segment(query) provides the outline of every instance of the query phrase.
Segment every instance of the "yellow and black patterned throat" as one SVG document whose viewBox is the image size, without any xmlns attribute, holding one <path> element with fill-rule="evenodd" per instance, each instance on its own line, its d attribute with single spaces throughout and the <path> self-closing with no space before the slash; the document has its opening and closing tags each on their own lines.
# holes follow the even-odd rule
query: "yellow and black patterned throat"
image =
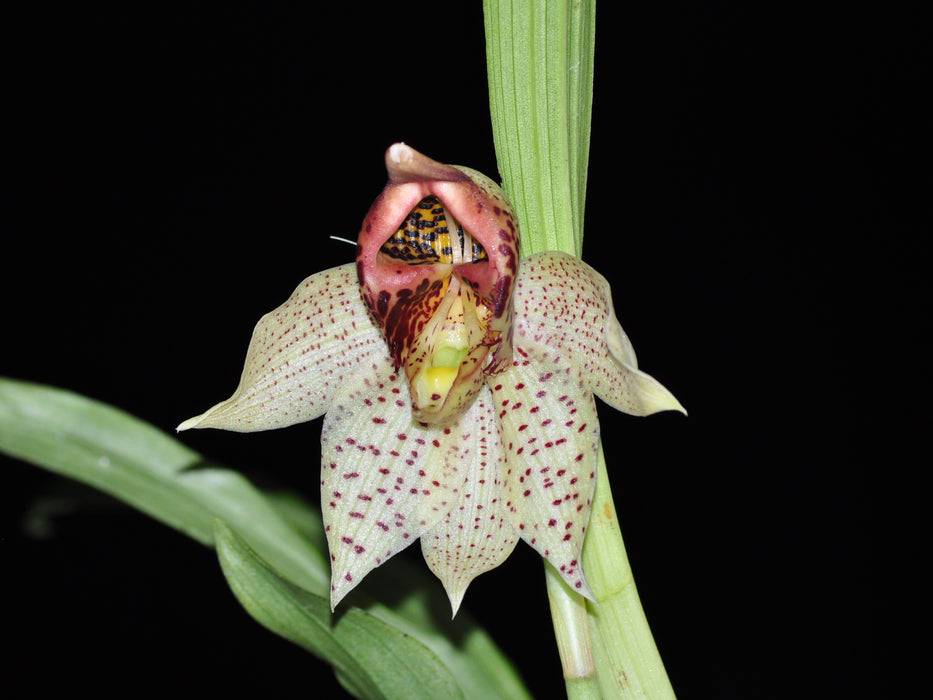
<svg viewBox="0 0 933 700">
<path fill-rule="evenodd" d="M 382 252 L 393 258 L 402 260 L 412 264 L 422 264 L 445 263 L 452 264 L 488 260 L 486 251 L 446 210 L 436 196 L 428 196 L 419 202 L 402 223 L 397 230 L 381 247 Z"/>
</svg>

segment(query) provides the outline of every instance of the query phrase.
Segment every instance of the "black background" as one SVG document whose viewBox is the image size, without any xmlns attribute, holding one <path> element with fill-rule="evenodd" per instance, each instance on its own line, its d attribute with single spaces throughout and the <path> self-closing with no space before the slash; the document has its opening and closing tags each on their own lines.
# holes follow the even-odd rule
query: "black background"
<svg viewBox="0 0 933 700">
<path fill-rule="evenodd" d="M 675 688 L 681 697 L 867 697 L 884 652 L 875 642 L 873 491 L 860 441 L 868 427 L 856 332 L 872 317 L 870 285 L 858 265 L 863 236 L 880 222 L 913 236 L 919 230 L 900 206 L 929 186 L 883 164 L 910 161 L 915 114 L 908 102 L 929 88 L 926 65 L 912 56 L 912 17 L 857 17 L 784 6 L 747 11 L 727 3 L 630 6 L 605 1 L 598 8 L 595 94 L 584 257 L 613 283 L 617 313 L 635 345 L 642 366 L 674 391 L 691 413 L 638 419 L 602 413 L 605 444 L 625 540 L 646 611 Z M 353 250 L 327 236 L 355 238 L 360 220 L 384 184 L 383 151 L 400 139 L 435 158 L 496 174 L 486 88 L 482 13 L 479 3 L 402 3 L 221 11 L 189 2 L 184 9 L 91 10 L 38 4 L 8 21 L 7 174 L 0 373 L 72 389 L 123 408 L 167 430 L 232 392 L 252 327 L 308 274 L 352 259 Z M 133 691 L 329 696 L 334 685 L 329 668 L 254 623 L 233 599 L 210 551 L 130 510 L 91 508 L 59 517 L 52 538 L 31 538 L 21 525 L 31 503 L 56 486 L 55 478 L 34 467 L 3 459 L 4 633 L 13 644 L 8 677 L 35 692 L 79 689 L 112 698 Z M 536 698 L 562 694 L 540 563 L 522 544 L 507 564 L 475 581 L 465 602 L 516 660 Z M 267 434 L 188 433 L 184 442 L 231 467 L 262 470 L 316 498 L 319 422 Z M 896 128 L 881 127 L 896 112 Z"/>
</svg>

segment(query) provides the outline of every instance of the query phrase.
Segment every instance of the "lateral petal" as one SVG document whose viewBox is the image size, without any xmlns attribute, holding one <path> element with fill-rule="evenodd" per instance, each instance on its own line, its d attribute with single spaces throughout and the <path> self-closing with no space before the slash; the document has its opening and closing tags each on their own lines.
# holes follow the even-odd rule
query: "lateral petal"
<svg viewBox="0 0 933 700">
<path fill-rule="evenodd" d="M 383 354 L 357 370 L 341 387 L 325 417 L 322 433 L 322 469 L 321 488 L 323 519 L 331 557 L 332 575 L 332 608 L 363 579 L 366 574 L 412 543 L 449 511 L 454 499 L 446 481 L 448 460 L 457 460 L 460 439 L 457 430 L 430 428 L 413 420 L 407 382 L 395 372 L 392 360 L 384 349 Z"/>
<path fill-rule="evenodd" d="M 458 450 L 448 454 L 457 458 L 448 460 L 446 479 L 455 497 L 452 506 L 433 528 L 423 534 L 421 542 L 423 555 L 430 569 L 442 582 L 447 592 L 455 615 L 470 583 L 479 575 L 500 565 L 514 549 L 519 538 L 512 524 L 501 481 L 500 464 L 503 455 L 500 432 L 490 390 L 484 386 L 470 409 L 460 420 L 456 428 L 461 431 Z"/>
<path fill-rule="evenodd" d="M 561 357 L 528 357 L 520 346 L 516 346 L 517 355 L 511 369 L 489 381 L 502 432 L 506 461 L 503 479 L 514 524 L 522 538 L 551 563 L 570 587 L 593 600 L 593 595 L 586 581 L 581 563 L 581 553 L 595 485 L 599 427 L 594 398 L 579 368 Z"/>
<path fill-rule="evenodd" d="M 315 274 L 304 280 L 284 304 L 261 318 L 253 332 L 239 386 L 230 398 L 216 405 L 203 414 L 187 420 L 178 426 L 178 430 L 209 427 L 245 432 L 278 428 L 317 418 L 329 408 L 333 396 L 346 377 L 376 352 L 385 352 L 385 342 L 378 327 L 373 322 L 363 301 L 354 264 L 347 264 Z"/>
<path fill-rule="evenodd" d="M 581 260 L 561 252 L 545 252 L 528 257 L 521 262 L 515 296 L 515 343 L 529 350 L 533 348 L 546 353 L 550 350 L 566 353 L 575 364 L 579 365 L 590 389 L 601 399 L 612 407 L 629 414 L 642 416 L 665 410 L 686 411 L 675 397 L 654 378 L 638 369 L 634 348 L 614 314 L 610 287 L 605 278 Z"/>
</svg>

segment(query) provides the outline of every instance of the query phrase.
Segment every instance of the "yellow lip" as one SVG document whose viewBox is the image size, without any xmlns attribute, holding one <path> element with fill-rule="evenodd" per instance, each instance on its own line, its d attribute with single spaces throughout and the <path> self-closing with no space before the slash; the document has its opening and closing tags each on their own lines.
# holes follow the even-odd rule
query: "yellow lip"
<svg viewBox="0 0 933 700">
<path fill-rule="evenodd" d="M 430 358 L 414 378 L 414 393 L 427 403 L 436 406 L 442 405 L 453 387 L 456 380 L 462 363 L 469 353 L 469 334 L 463 319 L 463 302 L 459 292 L 450 306 L 444 322 L 437 335 Z"/>
</svg>

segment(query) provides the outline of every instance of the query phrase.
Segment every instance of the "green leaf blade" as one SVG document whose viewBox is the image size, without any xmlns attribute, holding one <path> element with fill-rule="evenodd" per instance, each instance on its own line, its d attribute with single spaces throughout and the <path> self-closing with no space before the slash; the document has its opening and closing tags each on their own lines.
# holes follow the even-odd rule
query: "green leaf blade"
<svg viewBox="0 0 933 700">
<path fill-rule="evenodd" d="M 490 106 L 497 157 L 505 191 L 518 212 L 523 256 L 548 250 L 560 250 L 580 257 L 582 252 L 584 208 L 591 119 L 595 18 L 595 2 L 587 1 L 551 0 L 539 3 L 517 3 L 504 0 L 484 0 Z"/>
<path fill-rule="evenodd" d="M 338 668 L 338 676 L 350 692 L 364 698 L 371 691 L 358 685 L 359 672 L 345 658 L 375 653 L 365 650 L 372 629 L 380 630 L 381 639 L 391 632 L 418 644 L 412 648 L 407 640 L 377 653 L 396 655 L 401 665 L 415 663 L 406 655 L 427 646 L 446 670 L 438 678 L 454 677 L 458 689 L 452 697 L 528 700 L 530 696 L 512 666 L 490 637 L 463 611 L 451 622 L 446 594 L 426 569 L 398 560 L 378 571 L 383 576 L 363 583 L 355 600 L 363 607 L 341 609 L 333 616 L 329 609 L 329 572 L 319 511 L 294 492 L 261 492 L 239 473 L 211 464 L 173 437 L 120 410 L 64 390 L 0 377 L 0 451 L 96 488 L 207 545 L 215 545 L 215 518 L 226 523 L 274 576 L 302 593 L 302 598 L 315 613 L 318 637 L 337 623 L 358 631 L 336 646 L 320 646 L 320 655 Z M 231 588 L 256 591 L 255 582 L 230 578 Z M 394 603 L 384 605 L 386 591 L 396 592 Z M 438 685 L 430 685 L 445 697 L 447 680 Z M 403 697 L 413 697 L 406 686 Z"/>
<path fill-rule="evenodd" d="M 213 517 L 221 517 L 238 528 L 257 551 L 287 577 L 310 590 L 328 590 L 329 568 L 324 552 L 314 549 L 307 540 L 296 533 L 251 483 L 236 472 L 210 465 L 204 458 L 164 432 L 118 409 L 60 389 L 0 378 L 0 451 L 101 490 L 206 545 L 213 545 Z"/>
<path fill-rule="evenodd" d="M 407 700 L 421 698 L 459 698 L 463 696 L 455 678 L 431 650 L 409 635 L 358 608 L 351 607 L 344 613 L 331 617 L 328 597 L 312 594 L 288 582 L 268 567 L 228 525 L 218 520 L 215 524 L 215 540 L 222 569 L 237 599 L 256 620 L 277 634 L 291 640 L 331 663 L 347 690 L 358 697 Z"/>
</svg>

